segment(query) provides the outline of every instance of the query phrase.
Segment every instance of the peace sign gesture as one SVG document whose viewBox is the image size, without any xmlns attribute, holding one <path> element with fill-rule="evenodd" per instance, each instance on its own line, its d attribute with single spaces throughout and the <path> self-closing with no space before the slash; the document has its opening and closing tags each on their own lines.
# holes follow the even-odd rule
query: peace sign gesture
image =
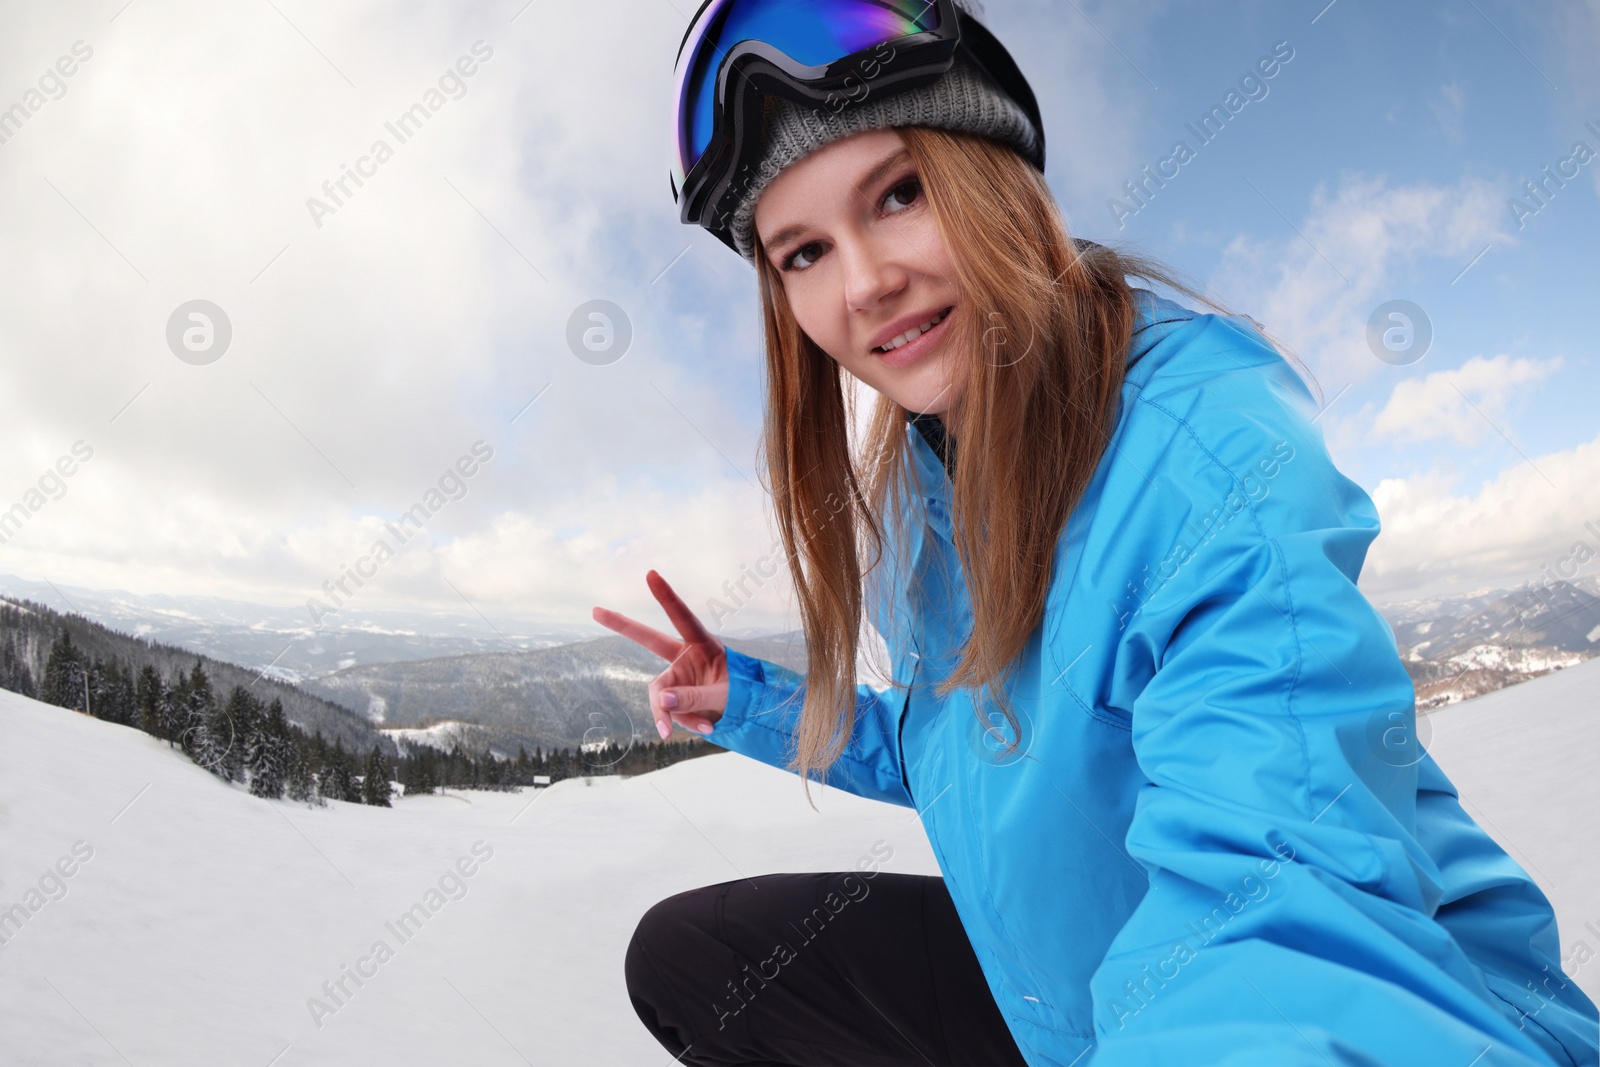
<svg viewBox="0 0 1600 1067">
<path fill-rule="evenodd" d="M 662 739 L 670 737 L 673 721 L 702 734 L 710 732 L 726 706 L 729 690 L 725 646 L 707 630 L 656 570 L 647 571 L 647 584 L 682 637 L 682 641 L 609 609 L 594 607 L 593 619 L 669 661 L 669 666 L 648 685 L 651 711 Z"/>
</svg>

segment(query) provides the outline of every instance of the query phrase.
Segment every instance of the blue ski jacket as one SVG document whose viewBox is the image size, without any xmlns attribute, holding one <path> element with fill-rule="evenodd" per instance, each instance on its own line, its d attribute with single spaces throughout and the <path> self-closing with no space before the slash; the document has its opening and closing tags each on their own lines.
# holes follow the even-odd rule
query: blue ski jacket
<svg viewBox="0 0 1600 1067">
<path fill-rule="evenodd" d="M 972 617 L 952 534 L 949 481 L 940 456 L 908 421 L 920 514 L 909 560 L 885 559 L 891 580 L 868 598 L 902 690 L 859 686 L 855 728 L 826 784 L 916 810 L 993 995 L 1028 1063 L 1040 1067 L 1200 1064 L 1341 1065 L 1595 1065 L 1600 1034 L 1595 1005 L 1562 973 L 1554 910 L 1531 878 L 1463 811 L 1452 783 L 1415 740 L 1415 694 L 1390 629 L 1356 585 L 1380 521 L 1370 497 L 1332 464 L 1304 381 L 1247 319 L 1198 313 L 1143 290 L 1113 437 L 1056 550 L 1044 613 L 1007 688 L 1021 736 L 996 712 L 983 724 L 964 690 L 939 700 L 931 686 L 952 668 Z M 781 769 L 791 757 L 803 676 L 728 648 L 728 704 L 708 740 Z M 898 628 L 883 613 L 892 596 Z"/>
</svg>

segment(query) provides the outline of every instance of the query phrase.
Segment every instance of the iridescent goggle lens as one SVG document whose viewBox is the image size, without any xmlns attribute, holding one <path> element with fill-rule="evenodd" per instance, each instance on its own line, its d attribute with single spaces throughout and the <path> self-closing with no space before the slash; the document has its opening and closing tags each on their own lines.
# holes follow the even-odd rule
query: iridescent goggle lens
<svg viewBox="0 0 1600 1067">
<path fill-rule="evenodd" d="M 824 67 L 852 54 L 902 37 L 938 28 L 938 5 L 932 0 L 710 0 L 689 33 L 678 63 L 676 91 L 677 186 L 704 154 L 712 138 L 719 64 L 732 46 L 746 40 L 761 40 L 803 66 Z"/>
</svg>

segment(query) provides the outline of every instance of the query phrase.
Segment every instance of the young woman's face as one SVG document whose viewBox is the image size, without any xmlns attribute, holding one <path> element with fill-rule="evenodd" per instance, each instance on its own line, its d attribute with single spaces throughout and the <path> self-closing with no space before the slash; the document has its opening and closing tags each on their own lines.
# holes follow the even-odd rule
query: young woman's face
<svg viewBox="0 0 1600 1067">
<path fill-rule="evenodd" d="M 950 259 L 915 168 L 897 131 L 879 128 L 834 141 L 783 170 L 764 191 L 755 210 L 755 226 L 771 264 L 780 272 L 788 302 L 801 329 L 826 353 L 862 382 L 913 412 L 943 414 L 960 398 L 951 342 L 951 319 L 961 313 Z"/>
</svg>

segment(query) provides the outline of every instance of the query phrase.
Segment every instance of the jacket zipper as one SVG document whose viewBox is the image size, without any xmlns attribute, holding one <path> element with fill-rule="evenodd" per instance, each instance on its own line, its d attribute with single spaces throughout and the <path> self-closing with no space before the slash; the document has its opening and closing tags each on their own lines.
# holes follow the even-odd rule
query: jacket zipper
<svg viewBox="0 0 1600 1067">
<path fill-rule="evenodd" d="M 920 657 L 912 652 L 915 662 L 903 705 L 898 717 L 897 730 L 897 757 L 902 777 L 903 788 L 912 801 L 913 810 L 917 810 L 914 795 L 910 787 L 903 746 L 903 735 L 906 718 L 909 712 L 909 705 L 920 665 Z"/>
</svg>

